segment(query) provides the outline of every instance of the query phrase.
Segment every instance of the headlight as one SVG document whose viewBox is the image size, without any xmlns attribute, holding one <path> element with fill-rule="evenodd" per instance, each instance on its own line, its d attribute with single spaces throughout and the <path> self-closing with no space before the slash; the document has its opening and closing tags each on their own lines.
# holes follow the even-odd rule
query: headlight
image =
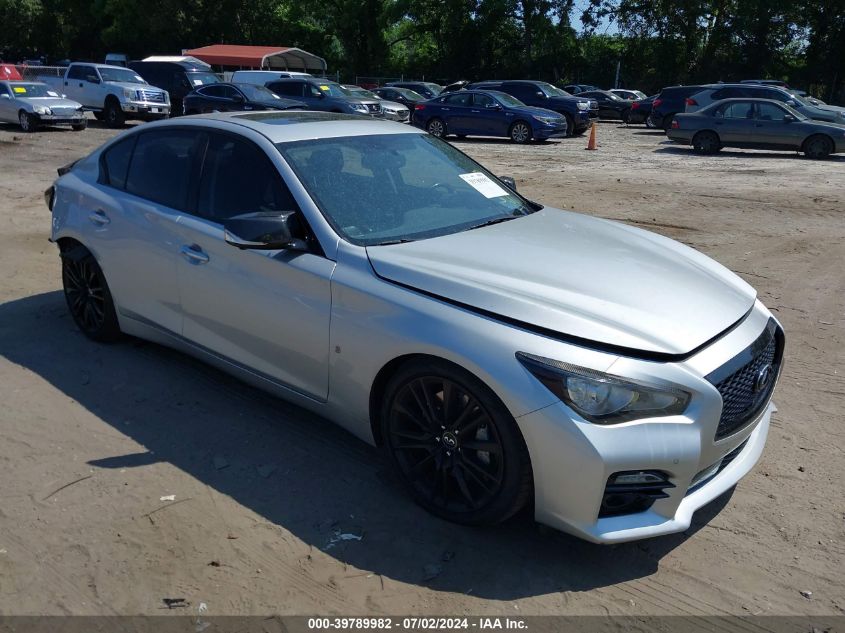
<svg viewBox="0 0 845 633">
<path fill-rule="evenodd" d="M 555 117 L 535 116 L 535 119 L 543 123 L 548 124 L 552 124 L 559 123 L 562 119 Z"/>
<path fill-rule="evenodd" d="M 682 414 L 690 399 L 690 394 L 679 388 L 660 388 L 589 369 L 525 353 L 517 352 L 517 359 L 551 391 L 585 419 L 596 424 L 614 424 L 641 418 L 661 417 Z"/>
<path fill-rule="evenodd" d="M 136 91 L 132 89 L 127 88 L 123 88 L 123 94 L 125 98 L 131 100 L 135 100 L 136 98 Z"/>
<path fill-rule="evenodd" d="M 579 101 L 577 104 L 577 108 L 580 110 L 588 110 L 589 108 L 589 102 L 583 101 Z"/>
<path fill-rule="evenodd" d="M 357 104 L 351 104 L 351 108 L 354 110 L 362 112 L 368 112 L 368 107 L 364 104 L 359 104 L 355 103 Z"/>
<path fill-rule="evenodd" d="M 41 115 L 48 115 L 52 114 L 51 109 L 45 106 L 37 105 L 35 106 L 34 107 L 34 112 Z"/>
</svg>

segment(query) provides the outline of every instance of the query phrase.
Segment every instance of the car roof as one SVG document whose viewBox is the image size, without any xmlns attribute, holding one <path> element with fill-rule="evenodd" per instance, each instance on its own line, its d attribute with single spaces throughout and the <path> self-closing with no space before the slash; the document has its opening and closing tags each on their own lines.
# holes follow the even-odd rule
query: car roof
<svg viewBox="0 0 845 633">
<path fill-rule="evenodd" d="M 360 116 L 318 111 L 279 111 L 277 112 L 233 112 L 204 114 L 170 119 L 152 124 L 157 127 L 175 125 L 188 121 L 206 122 L 211 127 L 225 127 L 231 129 L 228 125 L 239 125 L 253 130 L 268 138 L 272 143 L 278 143 L 323 138 L 393 134 L 426 134 L 422 130 L 400 123 Z"/>
<path fill-rule="evenodd" d="M 746 89 L 752 88 L 768 89 L 783 90 L 788 92 L 788 90 L 779 85 L 756 83 L 717 83 L 715 84 L 705 84 L 700 87 L 707 89 L 717 89 L 729 87 L 734 87 Z"/>
</svg>

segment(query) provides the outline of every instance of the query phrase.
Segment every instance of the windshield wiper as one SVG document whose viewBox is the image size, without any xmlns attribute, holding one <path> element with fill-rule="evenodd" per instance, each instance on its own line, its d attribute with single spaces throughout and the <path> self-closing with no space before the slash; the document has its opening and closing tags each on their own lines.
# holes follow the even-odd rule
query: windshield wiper
<svg viewBox="0 0 845 633">
<path fill-rule="evenodd" d="M 494 218 L 470 227 L 465 230 L 471 230 L 493 225 L 501 223 L 507 221 L 515 219 L 520 216 L 513 215 L 495 218 Z"/>
<path fill-rule="evenodd" d="M 374 244 L 374 246 L 379 246 L 392 245 L 412 242 L 415 240 L 404 238 L 400 239 L 396 239 L 388 240 Z"/>
</svg>

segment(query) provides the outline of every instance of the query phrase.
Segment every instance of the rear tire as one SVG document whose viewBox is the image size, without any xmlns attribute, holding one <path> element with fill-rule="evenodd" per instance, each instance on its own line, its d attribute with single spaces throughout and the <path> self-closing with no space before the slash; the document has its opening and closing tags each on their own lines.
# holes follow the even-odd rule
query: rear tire
<svg viewBox="0 0 845 633">
<path fill-rule="evenodd" d="M 519 428 L 507 409 L 487 386 L 469 373 L 449 363 L 432 359 L 410 361 L 400 367 L 387 384 L 381 407 L 380 423 L 384 445 L 394 470 L 416 502 L 432 513 L 452 522 L 474 525 L 495 524 L 506 520 L 524 507 L 531 497 L 532 481 L 530 458 Z"/>
<path fill-rule="evenodd" d="M 98 342 L 113 342 L 120 338 L 121 334 L 114 304 L 104 274 L 93 256 L 80 245 L 62 254 L 62 279 L 65 297 L 71 315 L 78 328 L 89 338 Z"/>
<path fill-rule="evenodd" d="M 436 117 L 428 121 L 426 125 L 426 131 L 431 135 L 440 138 L 445 138 L 447 134 L 447 130 L 445 122 L 441 119 Z"/>
<path fill-rule="evenodd" d="M 716 133 L 711 131 L 703 131 L 696 133 L 692 140 L 692 145 L 695 152 L 702 154 L 716 154 L 721 148 L 720 139 Z"/>
<path fill-rule="evenodd" d="M 655 129 L 656 127 L 652 121 L 651 117 L 649 115 L 645 120 L 645 124 L 648 129 Z"/>
<path fill-rule="evenodd" d="M 125 122 L 125 116 L 118 102 L 114 99 L 110 99 L 105 103 L 104 116 L 104 120 L 109 128 L 119 128 L 123 126 Z"/>
<path fill-rule="evenodd" d="M 666 134 L 671 128 L 671 124 L 674 117 L 676 113 L 671 113 L 673 114 L 666 115 L 663 119 L 662 124 L 662 128 Z"/>
<path fill-rule="evenodd" d="M 806 139 L 802 146 L 802 150 L 806 157 L 818 160 L 827 158 L 833 153 L 834 145 L 830 138 L 821 134 L 817 134 Z"/>
<path fill-rule="evenodd" d="M 509 134 L 511 141 L 517 144 L 525 144 L 531 141 L 533 133 L 530 126 L 523 121 L 517 121 L 512 124 Z"/>
<path fill-rule="evenodd" d="M 629 124 L 630 114 L 630 109 L 629 109 L 622 111 L 620 118 L 621 118 L 622 122 L 626 124 L 626 125 Z"/>
</svg>

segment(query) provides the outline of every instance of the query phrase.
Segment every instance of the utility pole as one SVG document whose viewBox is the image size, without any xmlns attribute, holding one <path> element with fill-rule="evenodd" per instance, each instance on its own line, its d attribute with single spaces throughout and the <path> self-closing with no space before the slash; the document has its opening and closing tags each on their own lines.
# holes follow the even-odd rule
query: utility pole
<svg viewBox="0 0 845 633">
<path fill-rule="evenodd" d="M 619 88 L 619 78 L 621 63 L 621 59 L 617 61 L 616 71 L 615 75 L 614 88 Z"/>
</svg>

